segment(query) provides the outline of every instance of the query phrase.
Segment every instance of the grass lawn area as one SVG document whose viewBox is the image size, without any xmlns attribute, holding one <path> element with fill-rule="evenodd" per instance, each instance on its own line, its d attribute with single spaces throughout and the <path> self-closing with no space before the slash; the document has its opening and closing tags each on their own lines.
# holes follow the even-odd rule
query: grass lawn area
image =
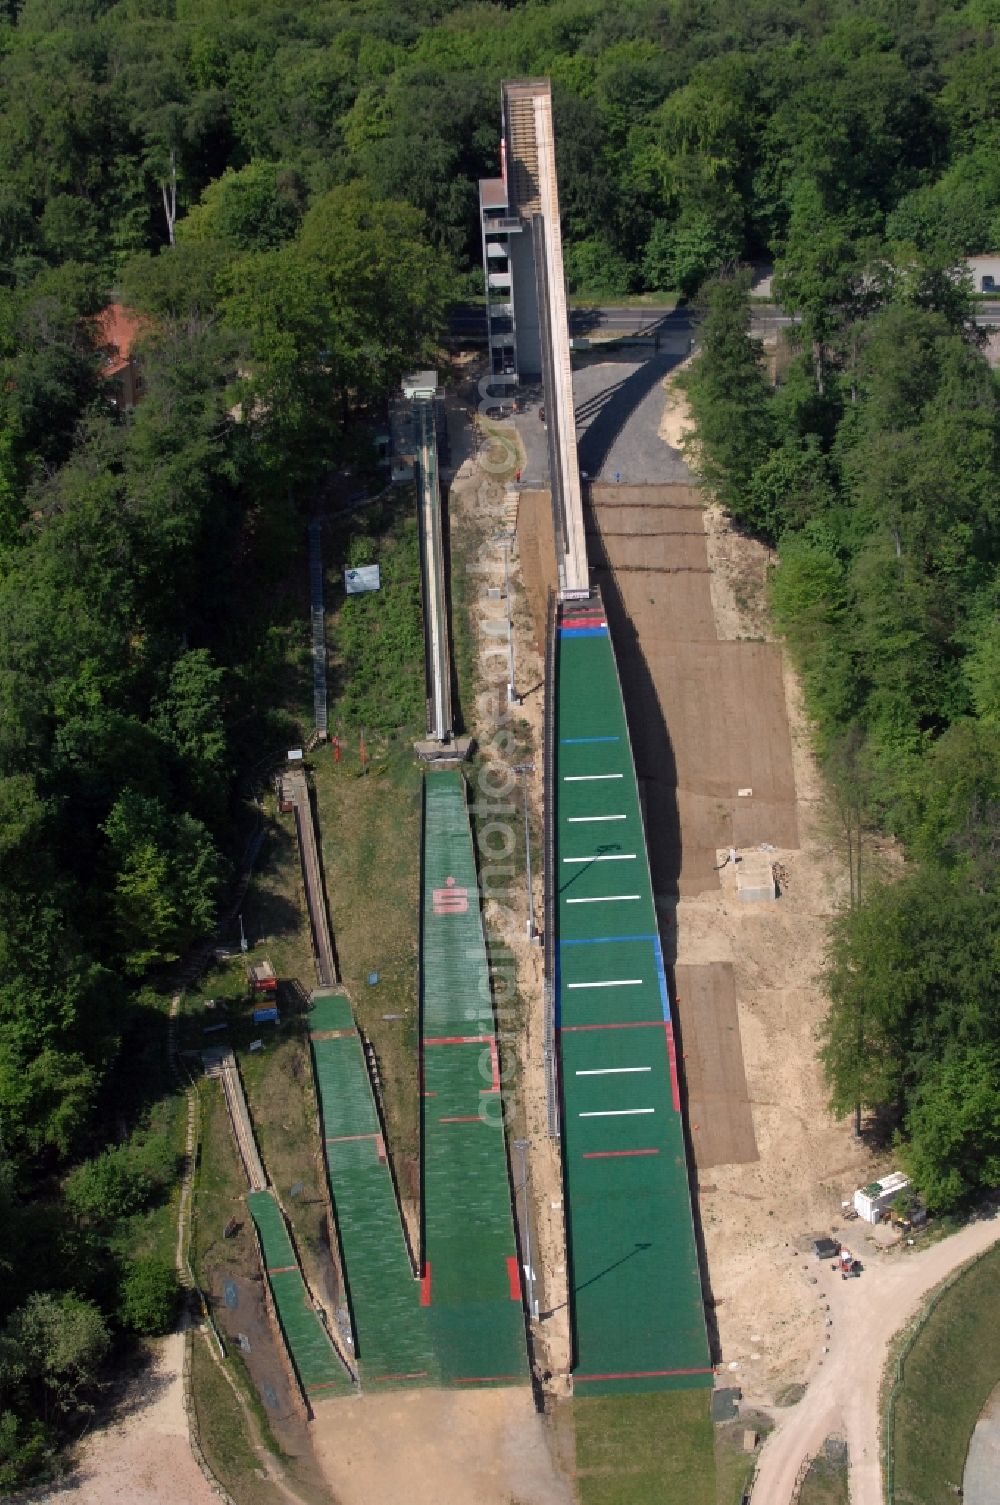
<svg viewBox="0 0 1000 1505">
<path fill-rule="evenodd" d="M 799 1498 L 799 1505 L 849 1505 L 848 1472 L 848 1461 L 846 1452 L 832 1458 L 821 1454 L 813 1463 L 804 1481 Z"/>
<path fill-rule="evenodd" d="M 977 1260 L 941 1297 L 920 1331 L 904 1363 L 903 1379 L 897 1393 L 893 1439 L 895 1459 L 895 1496 L 900 1505 L 936 1505 L 951 1497 L 951 1485 L 961 1483 L 970 1437 L 983 1406 L 1000 1377 L 1000 1247 L 996 1247 Z"/>
<path fill-rule="evenodd" d="M 761 1417 L 754 1420 L 738 1420 L 714 1427 L 715 1441 L 716 1498 L 717 1505 L 741 1505 L 743 1494 L 750 1481 L 758 1454 L 747 1454 L 743 1448 L 744 1432 L 748 1426 L 755 1426 L 761 1435 Z"/>
<path fill-rule="evenodd" d="M 418 1190 L 419 1110 L 417 1066 L 417 974 L 419 923 L 420 817 L 421 775 L 408 740 L 395 739 L 370 746 L 369 775 L 361 778 L 356 761 L 336 763 L 329 748 L 317 749 L 313 759 L 322 853 L 336 949 L 343 982 L 350 995 L 357 1023 L 373 1044 L 377 1057 L 391 1151 L 402 1193 L 413 1198 Z M 370 973 L 378 973 L 377 985 L 367 983 Z"/>
<path fill-rule="evenodd" d="M 717 1505 L 713 1427 L 709 1414 L 709 1393 L 705 1390 L 574 1400 L 573 1417 L 575 1426 L 577 1487 L 581 1505 Z"/>
<path fill-rule="evenodd" d="M 243 1199 L 247 1188 L 242 1166 L 239 1160 L 220 1084 L 215 1081 L 206 1081 L 201 1088 L 201 1142 L 192 1208 L 191 1262 L 199 1280 L 207 1280 L 212 1270 L 254 1273 L 259 1269 L 248 1210 Z M 233 1215 L 244 1225 L 238 1234 L 228 1240 L 223 1237 L 224 1226 Z"/>
<path fill-rule="evenodd" d="M 261 1052 L 240 1052 L 240 1065 L 254 1127 L 264 1164 L 292 1224 L 306 1279 L 318 1293 L 335 1300 L 329 1244 L 327 1188 L 318 1129 L 318 1115 L 304 1021 L 294 1020 L 283 1025 L 281 1035 Z M 292 1198 L 291 1188 L 300 1183 L 302 1189 Z"/>
</svg>

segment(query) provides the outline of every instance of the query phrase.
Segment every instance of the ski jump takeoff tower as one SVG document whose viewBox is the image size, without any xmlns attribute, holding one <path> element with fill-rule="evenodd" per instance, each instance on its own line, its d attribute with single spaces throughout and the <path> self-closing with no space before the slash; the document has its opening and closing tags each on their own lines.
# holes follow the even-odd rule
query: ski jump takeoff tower
<svg viewBox="0 0 1000 1505">
<path fill-rule="evenodd" d="M 545 733 L 547 1039 L 554 1039 L 558 1071 L 558 1112 L 550 1111 L 550 1128 L 562 1141 L 574 1386 L 579 1396 L 696 1388 L 713 1386 L 691 1205 L 673 1020 L 635 770 L 616 661 L 600 592 L 590 589 L 577 450 L 549 83 L 532 79 L 503 85 L 502 176 L 479 184 L 493 382 L 542 381 L 546 411 L 557 579 L 547 656 Z"/>
<path fill-rule="evenodd" d="M 529 80 L 502 85 L 501 178 L 480 181 L 480 202 L 492 377 L 497 384 L 542 380 L 545 397 L 554 527 L 561 599 L 587 599 L 589 589 L 574 409 L 549 80 Z"/>
</svg>

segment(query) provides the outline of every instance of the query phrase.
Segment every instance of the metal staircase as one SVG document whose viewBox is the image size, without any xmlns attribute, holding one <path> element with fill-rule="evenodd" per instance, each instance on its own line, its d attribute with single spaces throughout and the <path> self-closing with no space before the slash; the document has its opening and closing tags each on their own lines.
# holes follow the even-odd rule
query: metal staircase
<svg viewBox="0 0 1000 1505">
<path fill-rule="evenodd" d="M 508 116 L 507 121 L 508 145 L 507 162 L 508 184 L 512 199 L 511 211 L 527 217 L 540 211 L 539 165 L 535 125 L 534 96 L 530 93 L 520 93 L 512 86 L 507 93 Z"/>
</svg>

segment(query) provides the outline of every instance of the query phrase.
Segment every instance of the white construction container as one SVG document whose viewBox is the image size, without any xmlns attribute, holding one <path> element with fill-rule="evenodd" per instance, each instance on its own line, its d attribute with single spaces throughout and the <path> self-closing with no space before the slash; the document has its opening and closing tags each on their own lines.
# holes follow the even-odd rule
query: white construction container
<svg viewBox="0 0 1000 1505">
<path fill-rule="evenodd" d="M 855 1209 L 861 1219 L 873 1224 L 879 1222 L 884 1215 L 890 1211 L 897 1196 L 910 1185 L 910 1179 L 902 1172 L 892 1172 L 881 1179 L 855 1191 L 853 1200 Z"/>
</svg>

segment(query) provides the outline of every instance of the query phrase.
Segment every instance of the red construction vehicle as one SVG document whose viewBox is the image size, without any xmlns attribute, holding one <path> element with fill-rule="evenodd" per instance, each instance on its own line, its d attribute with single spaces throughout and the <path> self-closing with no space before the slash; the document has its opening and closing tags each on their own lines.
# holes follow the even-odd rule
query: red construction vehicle
<svg viewBox="0 0 1000 1505">
<path fill-rule="evenodd" d="M 849 1248 L 841 1246 L 837 1259 L 833 1263 L 831 1267 L 834 1271 L 839 1271 L 843 1280 L 860 1277 L 863 1267 L 860 1261 L 855 1258 Z"/>
</svg>

